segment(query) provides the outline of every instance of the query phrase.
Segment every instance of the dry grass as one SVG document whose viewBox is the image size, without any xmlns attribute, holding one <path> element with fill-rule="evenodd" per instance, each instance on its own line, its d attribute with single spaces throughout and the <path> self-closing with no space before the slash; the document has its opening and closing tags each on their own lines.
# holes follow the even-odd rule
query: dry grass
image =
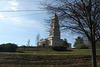
<svg viewBox="0 0 100 67">
<path fill-rule="evenodd" d="M 0 54 L 0 67 L 39 67 L 37 66 L 42 67 L 91 67 L 91 55 L 39 55 L 25 54 Z M 97 57 L 98 67 L 100 67 L 100 55 L 97 55 Z"/>
<path fill-rule="evenodd" d="M 53 51 L 50 49 L 43 48 L 38 50 L 38 51 L 37 53 L 36 48 L 32 49 L 34 48 L 25 48 L 27 49 L 18 48 L 17 51 L 19 52 L 0 52 L 0 67 L 91 67 L 92 64 L 91 59 L 91 50 L 89 49 L 71 49 L 71 51 L 59 51 L 61 52 L 57 51 Z M 100 49 L 97 49 L 97 63 L 98 67 L 100 67 Z"/>
</svg>

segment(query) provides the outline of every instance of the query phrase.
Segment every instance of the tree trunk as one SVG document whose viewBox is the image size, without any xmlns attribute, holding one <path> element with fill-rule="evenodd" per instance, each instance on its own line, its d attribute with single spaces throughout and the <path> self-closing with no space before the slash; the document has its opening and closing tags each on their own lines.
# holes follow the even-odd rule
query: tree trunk
<svg viewBox="0 0 100 67">
<path fill-rule="evenodd" d="M 92 67 L 97 67 L 96 58 L 96 46 L 94 41 L 91 42 L 92 48 Z"/>
</svg>

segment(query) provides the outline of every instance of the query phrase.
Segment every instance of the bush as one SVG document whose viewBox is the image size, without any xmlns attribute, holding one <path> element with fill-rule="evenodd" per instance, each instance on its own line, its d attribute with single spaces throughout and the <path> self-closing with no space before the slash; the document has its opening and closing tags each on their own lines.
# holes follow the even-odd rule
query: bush
<svg viewBox="0 0 100 67">
<path fill-rule="evenodd" d="M 88 49 L 90 48 L 86 45 L 85 44 L 81 45 L 80 49 Z"/>
<path fill-rule="evenodd" d="M 53 46 L 52 49 L 56 51 L 66 51 L 67 47 L 63 46 Z"/>
<path fill-rule="evenodd" d="M 8 43 L 6 44 L 1 44 L 0 47 L 0 51 L 3 52 L 15 52 L 18 47 L 16 44 Z"/>
<path fill-rule="evenodd" d="M 27 48 L 27 46 L 23 45 L 21 46 L 19 47 L 21 48 Z"/>
</svg>

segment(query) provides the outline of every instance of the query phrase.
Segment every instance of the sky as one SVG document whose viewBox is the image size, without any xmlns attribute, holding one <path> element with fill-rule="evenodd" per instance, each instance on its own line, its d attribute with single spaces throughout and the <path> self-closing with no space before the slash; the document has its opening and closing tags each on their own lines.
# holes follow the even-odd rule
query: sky
<svg viewBox="0 0 100 67">
<path fill-rule="evenodd" d="M 41 8 L 41 4 L 40 3 L 46 0 L 0 0 L 0 44 L 5 43 L 14 43 L 18 45 L 18 46 L 27 45 L 28 40 L 30 40 L 30 46 L 36 46 L 36 37 L 39 32 L 41 38 L 47 38 L 49 33 L 46 31 L 47 29 L 45 26 L 46 21 L 44 20 L 47 19 L 51 16 L 46 12 L 48 11 L 41 11 L 40 6 Z M 66 38 L 69 43 L 72 43 L 72 47 L 75 41 L 75 37 L 76 39 L 78 35 L 70 33 L 71 32 L 65 32 L 61 31 L 61 37 L 62 39 Z M 29 10 L 34 10 L 32 11 L 27 11 Z M 20 10 L 22 11 L 19 11 Z"/>
</svg>

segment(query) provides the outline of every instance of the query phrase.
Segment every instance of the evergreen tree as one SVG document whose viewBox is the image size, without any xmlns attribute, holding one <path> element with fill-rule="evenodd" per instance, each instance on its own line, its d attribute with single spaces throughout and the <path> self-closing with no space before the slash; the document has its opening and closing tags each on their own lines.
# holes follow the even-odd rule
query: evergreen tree
<svg viewBox="0 0 100 67">
<path fill-rule="evenodd" d="M 88 48 L 84 43 L 84 42 L 83 38 L 79 37 L 78 38 L 77 36 L 76 41 L 74 45 L 75 48 L 81 49 Z"/>
<path fill-rule="evenodd" d="M 62 43 L 63 46 L 68 47 L 68 44 L 67 39 L 64 39 Z"/>
<path fill-rule="evenodd" d="M 64 39 L 62 43 L 62 46 L 69 48 L 71 48 L 71 43 L 69 43 L 68 44 L 67 39 Z"/>
</svg>

